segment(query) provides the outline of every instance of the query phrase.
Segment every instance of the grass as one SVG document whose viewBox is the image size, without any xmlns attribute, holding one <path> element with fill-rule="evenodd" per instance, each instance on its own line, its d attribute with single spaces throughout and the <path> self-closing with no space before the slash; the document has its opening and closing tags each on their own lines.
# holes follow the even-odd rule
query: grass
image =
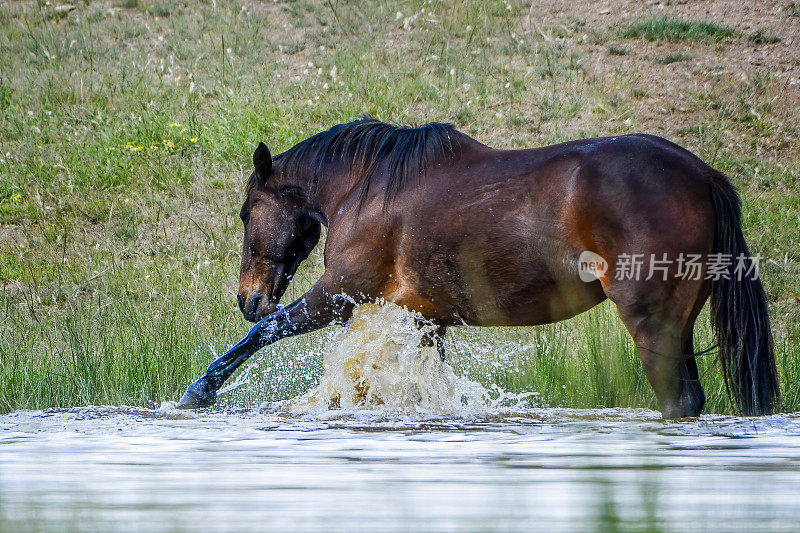
<svg viewBox="0 0 800 533">
<path fill-rule="evenodd" d="M 642 37 L 650 41 L 662 40 L 675 41 L 691 41 L 707 43 L 719 42 L 730 37 L 738 37 L 741 33 L 729 26 L 702 21 L 691 21 L 660 17 L 656 17 L 638 21 L 632 24 L 622 32 L 622 38 L 637 38 Z"/>
<path fill-rule="evenodd" d="M 753 251 L 765 257 L 763 275 L 770 298 L 786 410 L 800 409 L 800 260 L 796 246 L 800 239 L 800 170 L 796 158 L 798 115 L 769 71 L 709 72 L 678 62 L 692 80 L 681 94 L 681 110 L 659 97 L 659 85 L 615 60 L 636 61 L 643 41 L 623 57 L 601 46 L 602 61 L 593 61 L 592 44 L 614 38 L 616 30 L 589 26 L 578 19 L 532 31 L 528 4 L 514 1 L 317 3 L 300 0 L 284 4 L 248 2 L 86 2 L 67 12 L 46 4 L 20 2 L 0 7 L 0 308 L 0 411 L 98 403 L 152 405 L 177 397 L 201 369 L 248 330 L 235 304 L 241 230 L 237 214 L 254 144 L 264 139 L 275 154 L 319 130 L 369 112 L 383 119 L 401 122 L 448 121 L 490 145 L 511 148 L 529 147 L 589 136 L 647 131 L 673 138 L 731 176 L 743 194 L 745 231 Z M 631 342 L 609 304 L 569 321 L 539 328 L 455 329 L 449 342 L 453 366 L 473 379 L 513 391 L 537 391 L 543 403 L 556 406 L 655 406 Z M 311 387 L 319 373 L 323 333 L 282 341 L 258 354 L 250 368 L 251 384 L 224 398 L 228 405 L 290 397 Z M 715 41 L 724 31 L 697 22 L 682 30 L 665 20 L 664 31 L 640 35 L 685 35 L 687 54 L 697 57 L 692 41 Z M 730 411 L 712 355 L 701 358 L 710 411 Z M 303 266 L 285 298 L 292 299 L 311 285 L 323 268 L 320 249 Z M 697 331 L 698 349 L 713 345 L 705 314 Z M 638 69 L 664 69 L 649 59 Z"/>
<path fill-rule="evenodd" d="M 756 44 L 772 44 L 780 42 L 780 37 L 773 30 L 758 29 L 747 36 L 748 40 Z"/>
<path fill-rule="evenodd" d="M 665 56 L 656 60 L 658 62 L 664 64 L 669 64 L 677 62 L 689 61 L 692 57 L 690 55 L 683 52 L 676 52 Z"/>
<path fill-rule="evenodd" d="M 623 56 L 630 54 L 629 50 L 625 49 L 625 48 L 614 45 L 610 45 L 608 48 L 608 54 L 612 55 Z"/>
</svg>

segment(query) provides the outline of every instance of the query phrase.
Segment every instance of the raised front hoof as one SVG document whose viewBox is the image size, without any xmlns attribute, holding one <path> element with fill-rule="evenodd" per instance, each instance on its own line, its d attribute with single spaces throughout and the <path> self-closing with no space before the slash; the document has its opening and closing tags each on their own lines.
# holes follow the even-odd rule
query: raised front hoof
<svg viewBox="0 0 800 533">
<path fill-rule="evenodd" d="M 212 406 L 216 401 L 217 397 L 216 390 L 211 387 L 202 377 L 190 385 L 176 406 L 179 409 L 197 409 Z"/>
</svg>

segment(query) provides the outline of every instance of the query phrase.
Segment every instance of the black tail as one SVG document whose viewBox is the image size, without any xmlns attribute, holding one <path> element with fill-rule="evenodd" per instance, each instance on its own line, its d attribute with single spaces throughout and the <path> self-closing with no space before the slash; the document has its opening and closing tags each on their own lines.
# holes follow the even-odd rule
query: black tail
<svg viewBox="0 0 800 533">
<path fill-rule="evenodd" d="M 750 416 L 771 414 L 778 406 L 780 395 L 766 296 L 761 281 L 750 272 L 745 273 L 753 265 L 741 228 L 741 209 L 738 194 L 725 176 L 715 172 L 710 183 L 711 200 L 716 217 L 713 253 L 729 254 L 733 263 L 728 273 L 730 279 L 721 278 L 712 282 L 711 293 L 711 323 L 718 335 L 720 362 L 727 389 L 742 414 Z M 745 272 L 735 272 L 739 256 L 744 256 Z"/>
</svg>

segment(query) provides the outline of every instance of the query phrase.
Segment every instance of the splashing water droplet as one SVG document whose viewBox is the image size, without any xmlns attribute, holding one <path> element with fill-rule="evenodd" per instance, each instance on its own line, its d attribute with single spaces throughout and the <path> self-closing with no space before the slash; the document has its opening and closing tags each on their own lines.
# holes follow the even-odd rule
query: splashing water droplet
<svg viewBox="0 0 800 533">
<path fill-rule="evenodd" d="M 393 419 L 422 418 L 470 418 L 506 414 L 540 405 L 538 392 L 516 394 L 505 391 L 484 374 L 497 366 L 506 367 L 515 363 L 508 358 L 529 348 L 527 344 L 489 342 L 471 333 L 450 335 L 446 344 L 458 371 L 442 360 L 435 346 L 424 346 L 423 337 L 434 332 L 435 326 L 421 322 L 422 317 L 391 303 L 381 302 L 358 305 L 345 327 L 332 327 L 318 333 L 286 339 L 269 347 L 251 359 L 232 381 L 219 391 L 222 406 L 239 407 L 256 404 L 264 412 L 281 413 L 285 415 L 328 419 L 343 417 Z M 466 374 L 491 384 L 487 387 L 461 376 Z"/>
<path fill-rule="evenodd" d="M 335 334 L 328 342 L 324 350 L 324 373 L 317 387 L 287 403 L 285 409 L 294 412 L 324 411 L 332 409 L 353 410 L 377 410 L 387 414 L 456 415 L 474 414 L 496 405 L 498 394 L 492 394 L 479 384 L 456 375 L 451 367 L 441 359 L 436 347 L 424 345 L 423 338 L 434 330 L 432 325 L 417 326 L 419 317 L 391 303 L 377 304 L 363 304 L 357 308 L 346 327 Z M 507 402 L 510 397 L 501 393 L 502 400 Z"/>
</svg>

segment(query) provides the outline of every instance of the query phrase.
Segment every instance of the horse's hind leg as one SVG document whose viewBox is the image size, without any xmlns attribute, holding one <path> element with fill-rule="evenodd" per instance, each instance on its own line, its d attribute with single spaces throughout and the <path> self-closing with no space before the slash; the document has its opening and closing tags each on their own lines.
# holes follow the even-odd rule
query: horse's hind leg
<svg viewBox="0 0 800 533">
<path fill-rule="evenodd" d="M 437 350 L 442 361 L 445 361 L 445 352 L 444 339 L 446 331 L 446 326 L 440 326 L 442 325 L 436 327 L 433 331 L 425 333 L 420 344 L 422 346 L 436 346 Z"/>
<path fill-rule="evenodd" d="M 682 325 L 677 323 L 662 315 L 644 313 L 634 308 L 619 308 L 620 316 L 633 338 L 644 368 L 645 374 L 655 393 L 664 418 L 679 418 L 698 415 L 703 408 L 704 396 L 699 381 L 693 351 L 687 346 L 687 340 L 681 336 Z"/>
<path fill-rule="evenodd" d="M 656 395 L 664 418 L 679 418 L 699 415 L 706 401 L 699 379 L 692 341 L 692 332 L 695 320 L 707 296 L 706 288 L 699 282 L 684 281 L 670 291 L 658 290 L 653 283 L 629 281 L 623 286 L 608 287 L 609 298 L 617 304 L 618 312 L 635 343 L 647 377 Z"/>
<path fill-rule="evenodd" d="M 446 331 L 446 326 L 438 326 L 436 332 L 435 336 L 436 340 L 436 347 L 442 361 L 446 360 L 445 359 L 445 347 L 444 342 Z"/>
<path fill-rule="evenodd" d="M 420 346 L 431 347 L 435 345 L 442 361 L 445 361 L 445 354 L 444 339 L 446 332 L 446 326 L 442 325 L 436 325 L 435 329 L 427 331 L 424 333 L 420 342 Z M 415 321 L 417 327 L 421 329 L 426 325 L 431 323 L 417 319 Z"/>
<path fill-rule="evenodd" d="M 705 403 L 705 394 L 701 384 L 693 345 L 692 332 L 690 331 L 684 346 L 683 352 L 685 357 L 682 375 L 682 394 L 681 403 L 687 407 L 685 416 L 698 416 L 702 410 Z M 694 323 L 690 324 L 693 328 Z"/>
</svg>

